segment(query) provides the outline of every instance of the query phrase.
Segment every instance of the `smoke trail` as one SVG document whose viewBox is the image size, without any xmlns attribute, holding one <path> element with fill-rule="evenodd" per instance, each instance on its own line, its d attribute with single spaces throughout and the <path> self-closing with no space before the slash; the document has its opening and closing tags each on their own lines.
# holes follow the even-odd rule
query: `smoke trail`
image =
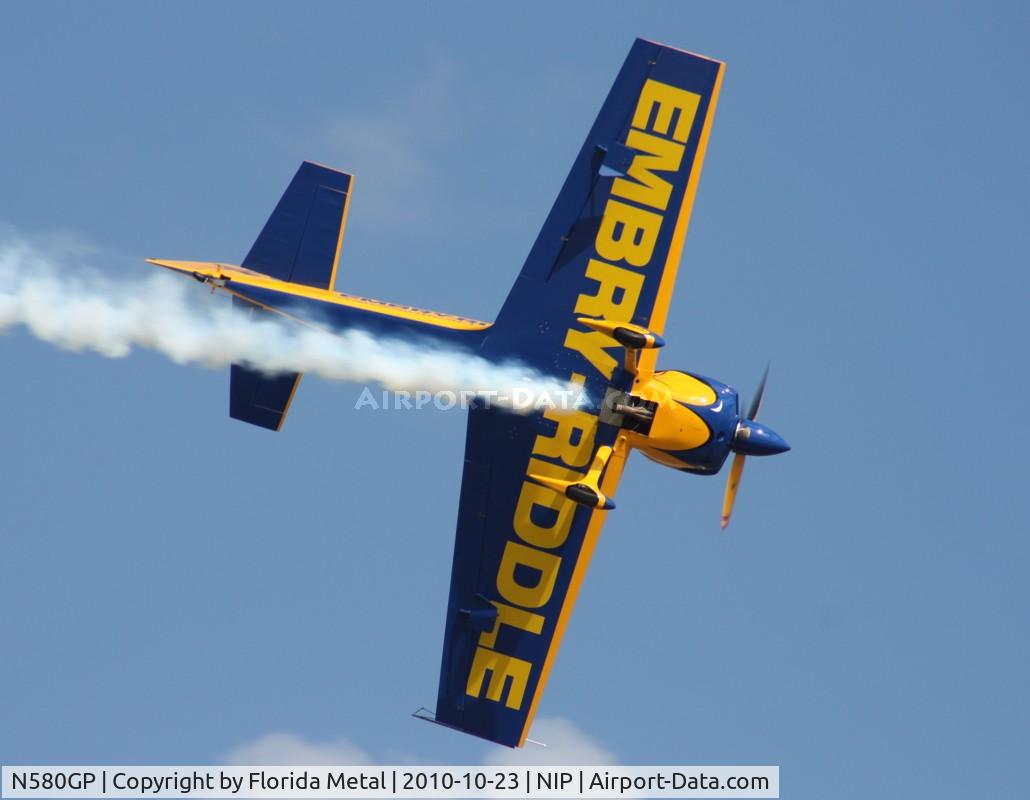
<svg viewBox="0 0 1030 800">
<path fill-rule="evenodd" d="M 135 282 L 116 282 L 97 273 L 59 269 L 56 259 L 22 239 L 0 243 L 0 333 L 20 324 L 40 339 L 70 351 L 91 350 L 110 358 L 126 357 L 136 347 L 160 352 L 176 363 L 221 368 L 237 362 L 268 373 L 302 372 L 316 374 L 326 379 L 361 383 L 376 382 L 391 390 L 464 393 L 522 413 L 545 407 L 575 408 L 580 388 L 541 374 L 515 363 L 496 364 L 466 352 L 423 346 L 409 341 L 376 339 L 358 329 L 334 333 L 276 318 L 254 319 L 247 315 L 233 314 L 225 302 L 219 302 L 178 276 L 156 274 Z"/>
</svg>

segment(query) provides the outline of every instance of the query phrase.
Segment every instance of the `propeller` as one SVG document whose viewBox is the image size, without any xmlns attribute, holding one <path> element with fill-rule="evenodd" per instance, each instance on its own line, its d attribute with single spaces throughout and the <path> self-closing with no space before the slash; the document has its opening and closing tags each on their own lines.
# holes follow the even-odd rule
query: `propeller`
<svg viewBox="0 0 1030 800">
<path fill-rule="evenodd" d="M 747 418 L 749 420 L 756 420 L 759 412 L 765 389 L 769 372 L 770 366 L 767 364 L 754 398 L 750 407 Z"/>
<path fill-rule="evenodd" d="M 727 482 L 724 498 L 721 520 L 721 529 L 725 530 L 729 523 L 742 474 L 746 457 L 744 452 L 737 451 L 734 456 Z M 756 420 L 759 412 L 766 385 L 770 367 L 767 365 L 748 412 L 746 419 L 749 422 Z M 740 434 L 741 428 L 739 427 L 734 439 Z M 745 426 L 744 430 L 750 435 L 750 430 Z"/>
<path fill-rule="evenodd" d="M 724 498 L 721 520 L 721 529 L 725 530 L 728 525 L 734 504 L 746 457 L 746 456 L 737 452 L 734 457 L 731 467 L 726 487 Z"/>
</svg>

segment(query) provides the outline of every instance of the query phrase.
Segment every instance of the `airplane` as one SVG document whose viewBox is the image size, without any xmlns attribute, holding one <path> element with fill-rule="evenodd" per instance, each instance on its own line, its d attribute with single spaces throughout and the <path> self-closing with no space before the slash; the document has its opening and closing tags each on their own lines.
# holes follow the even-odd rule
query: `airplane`
<svg viewBox="0 0 1030 800">
<path fill-rule="evenodd" d="M 420 710 L 416 716 L 513 748 L 524 744 L 629 453 L 636 449 L 653 461 L 685 473 L 715 475 L 733 452 L 722 512 L 722 527 L 729 522 L 746 457 L 778 454 L 790 448 L 784 439 L 757 419 L 766 378 L 745 413 L 736 389 L 690 371 L 656 369 L 673 289 L 724 71 L 724 63 L 638 38 L 633 45 L 504 304 L 492 323 L 350 295 L 335 289 L 354 176 L 309 162 L 302 164 L 241 265 L 152 259 L 150 263 L 186 274 L 231 294 L 234 307 L 249 315 L 280 314 L 300 322 L 433 342 L 496 361 L 514 360 L 584 387 L 589 405 L 572 410 L 545 409 L 522 415 L 473 402 L 469 415 L 436 713 Z M 230 416 L 272 431 L 281 429 L 301 377 L 298 373 L 272 376 L 235 364 L 230 373 Z"/>
</svg>

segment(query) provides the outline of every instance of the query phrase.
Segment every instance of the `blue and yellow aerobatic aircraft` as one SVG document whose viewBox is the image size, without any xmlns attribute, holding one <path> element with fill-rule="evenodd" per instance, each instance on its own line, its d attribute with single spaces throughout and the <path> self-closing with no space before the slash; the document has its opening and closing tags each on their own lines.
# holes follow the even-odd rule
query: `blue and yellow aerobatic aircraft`
<svg viewBox="0 0 1030 800">
<path fill-rule="evenodd" d="M 511 747 L 524 743 L 629 452 L 635 448 L 657 463 L 688 473 L 715 474 L 734 452 L 721 523 L 729 520 L 745 456 L 785 452 L 787 443 L 769 428 L 755 422 L 762 389 L 746 414 L 730 386 L 692 373 L 655 368 L 724 69 L 721 62 L 639 39 L 633 46 L 506 301 L 493 324 L 342 294 L 335 287 L 352 185 L 351 175 L 307 162 L 302 165 L 240 267 L 211 262 L 151 261 L 224 288 L 245 313 L 296 315 L 299 307 L 343 330 L 357 328 L 376 335 L 425 338 L 497 361 L 516 359 L 543 372 L 583 385 L 591 404 L 576 410 L 515 415 L 495 407 L 470 409 L 439 690 L 434 721 Z M 230 416 L 272 430 L 281 428 L 301 375 L 270 376 L 241 366 L 231 367 Z"/>
</svg>

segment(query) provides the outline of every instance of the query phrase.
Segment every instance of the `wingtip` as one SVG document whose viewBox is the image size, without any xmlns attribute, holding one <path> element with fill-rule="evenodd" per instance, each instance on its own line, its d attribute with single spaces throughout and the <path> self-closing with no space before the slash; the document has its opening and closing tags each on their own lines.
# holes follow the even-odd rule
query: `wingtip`
<svg viewBox="0 0 1030 800">
<path fill-rule="evenodd" d="M 146 258 L 145 262 L 152 265 L 168 269 L 180 271 L 184 271 L 187 262 L 178 261 L 166 259 L 150 258 Z"/>
</svg>

